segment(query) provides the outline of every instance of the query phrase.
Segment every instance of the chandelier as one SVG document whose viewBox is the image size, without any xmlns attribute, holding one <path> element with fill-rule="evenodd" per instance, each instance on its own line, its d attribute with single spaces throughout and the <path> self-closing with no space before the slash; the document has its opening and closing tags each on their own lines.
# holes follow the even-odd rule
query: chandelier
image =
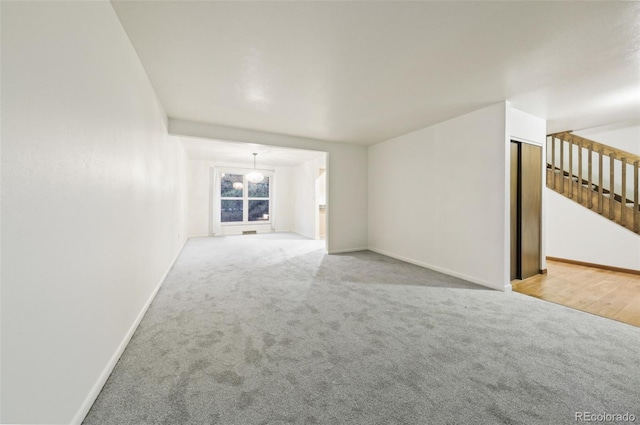
<svg viewBox="0 0 640 425">
<path fill-rule="evenodd" d="M 252 183 L 258 183 L 263 181 L 264 179 L 264 175 L 260 172 L 256 170 L 256 159 L 257 153 L 253 153 L 254 159 L 254 170 L 248 173 L 247 176 L 247 180 Z"/>
</svg>

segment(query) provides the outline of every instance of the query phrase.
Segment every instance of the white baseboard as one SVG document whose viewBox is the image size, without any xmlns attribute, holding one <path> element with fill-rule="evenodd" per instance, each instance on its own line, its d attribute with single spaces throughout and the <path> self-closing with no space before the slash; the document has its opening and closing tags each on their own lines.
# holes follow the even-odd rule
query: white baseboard
<svg viewBox="0 0 640 425">
<path fill-rule="evenodd" d="M 139 314 L 105 367 L 103 371 L 85 399 L 70 424 L 81 424 L 98 396 L 136 330 L 166 278 L 189 238 L 186 238 L 182 245 L 168 267 L 156 286 L 143 306 Z"/>
<path fill-rule="evenodd" d="M 444 268 L 406 257 L 373 247 L 369 247 L 368 250 L 390 257 L 409 263 L 433 270 L 442 273 L 452 276 L 496 290 L 506 292 L 511 291 L 511 284 L 506 284 L 503 286 L 495 283 L 482 280 L 475 277 L 460 273 Z"/>
<path fill-rule="evenodd" d="M 329 251 L 329 255 L 333 254 L 337 254 L 353 252 L 364 251 L 368 250 L 368 248 L 366 247 L 360 247 L 358 248 L 352 248 L 337 250 L 333 250 Z"/>
</svg>

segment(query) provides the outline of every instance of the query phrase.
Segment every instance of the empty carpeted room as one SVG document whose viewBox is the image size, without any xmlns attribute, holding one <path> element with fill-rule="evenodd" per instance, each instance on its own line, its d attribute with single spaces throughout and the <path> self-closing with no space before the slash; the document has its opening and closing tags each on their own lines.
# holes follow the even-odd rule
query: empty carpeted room
<svg viewBox="0 0 640 425">
<path fill-rule="evenodd" d="M 31 1 L 0 1 L 1 35 L 0 424 L 496 424 L 631 423 L 640 421 L 639 327 L 512 292 L 513 271 L 531 263 L 536 274 L 545 273 L 547 256 L 600 264 L 633 272 L 640 270 L 640 237 L 632 226 L 638 221 L 638 163 L 628 159 L 640 155 L 640 2 L 421 2 Z M 620 155 L 598 169 L 600 203 L 607 183 L 611 219 L 575 205 L 547 187 L 547 174 L 579 186 L 583 176 L 573 177 L 576 139 L 590 138 L 624 152 L 621 180 L 602 182 L 603 174 L 615 174 Z M 528 197 L 512 190 L 514 181 L 535 183 L 536 223 L 514 222 L 514 201 L 519 221 Z M 629 210 L 628 230 L 614 222 L 614 202 Z M 525 170 L 527 149 L 536 150 L 535 177 L 515 173 Z M 522 240 L 535 233 L 535 256 L 525 258 Z M 567 154 L 552 135 L 569 133 Z M 571 170 L 555 169 L 558 154 Z"/>
</svg>

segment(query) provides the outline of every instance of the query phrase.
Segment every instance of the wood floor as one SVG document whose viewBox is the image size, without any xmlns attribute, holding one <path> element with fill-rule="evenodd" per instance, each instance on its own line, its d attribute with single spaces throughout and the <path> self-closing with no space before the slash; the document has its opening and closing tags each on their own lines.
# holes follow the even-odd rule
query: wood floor
<svg viewBox="0 0 640 425">
<path fill-rule="evenodd" d="M 618 272 L 547 260 L 547 267 L 548 273 L 544 275 L 537 275 L 522 281 L 512 281 L 514 291 L 622 322 L 640 327 L 640 275 Z"/>
</svg>

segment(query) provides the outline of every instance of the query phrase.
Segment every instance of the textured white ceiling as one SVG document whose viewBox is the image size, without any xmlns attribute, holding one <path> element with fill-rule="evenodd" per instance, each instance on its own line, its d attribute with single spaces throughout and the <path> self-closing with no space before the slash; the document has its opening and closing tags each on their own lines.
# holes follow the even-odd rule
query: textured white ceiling
<svg viewBox="0 0 640 425">
<path fill-rule="evenodd" d="M 236 163 L 253 164 L 253 152 L 257 153 L 256 162 L 258 168 L 266 166 L 291 166 L 322 157 L 324 158 L 325 153 L 316 151 L 300 149 L 294 149 L 270 146 L 196 138 L 184 137 L 179 137 L 189 158 L 197 160 L 213 160 L 223 163 Z"/>
<path fill-rule="evenodd" d="M 113 1 L 114 8 L 131 40 L 169 116 L 173 118 L 333 141 L 369 144 L 382 141 L 499 101 L 510 100 L 515 107 L 548 119 L 550 131 L 591 127 L 640 117 L 640 2 L 313 2 Z"/>
</svg>

